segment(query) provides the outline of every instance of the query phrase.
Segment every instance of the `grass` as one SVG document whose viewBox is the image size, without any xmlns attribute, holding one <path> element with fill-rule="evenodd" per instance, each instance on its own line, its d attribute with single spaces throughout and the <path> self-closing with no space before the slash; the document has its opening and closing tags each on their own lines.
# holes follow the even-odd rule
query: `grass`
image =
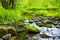
<svg viewBox="0 0 60 40">
<path fill-rule="evenodd" d="M 49 0 L 40 0 L 42 1 L 36 0 L 30 0 L 32 1 L 26 0 L 27 1 L 23 0 L 18 0 L 16 3 L 16 5 L 14 9 L 8 8 L 10 9 L 4 9 L 1 4 L 0 2 L 0 24 L 8 24 L 13 21 L 17 21 L 22 17 L 21 14 L 25 13 L 23 12 L 28 12 L 29 14 L 33 14 L 32 13 L 37 15 L 40 16 L 49 16 L 56 17 L 54 16 L 60 17 L 60 12 L 58 11 L 60 11 L 59 7 L 60 9 L 59 5 L 60 1 L 53 0 L 47 1 Z M 27 16 L 24 18 L 28 18 L 29 19 Z M 32 17 L 30 16 L 29 16 L 30 18 Z M 31 5 L 31 3 L 32 3 L 32 4 Z M 39 4 L 39 5 L 38 6 L 38 4 Z M 33 9 L 34 8 L 36 9 Z M 30 11 L 30 9 L 31 9 L 31 10 Z M 55 9 L 56 9 L 56 10 L 55 11 Z"/>
<path fill-rule="evenodd" d="M 15 9 L 4 9 L 1 4 L 0 2 L 0 23 L 3 24 L 9 24 L 10 22 L 19 20 L 21 16 L 21 13 L 17 7 L 17 5 Z"/>
</svg>

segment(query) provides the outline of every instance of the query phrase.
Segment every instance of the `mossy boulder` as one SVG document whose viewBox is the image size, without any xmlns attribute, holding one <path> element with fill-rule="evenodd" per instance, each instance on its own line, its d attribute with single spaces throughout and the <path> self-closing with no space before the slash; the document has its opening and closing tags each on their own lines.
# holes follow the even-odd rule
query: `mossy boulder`
<svg viewBox="0 0 60 40">
<path fill-rule="evenodd" d="M 52 24 L 45 24 L 45 28 L 46 27 L 52 28 Z"/>
<path fill-rule="evenodd" d="M 60 25 L 56 25 L 56 28 L 60 28 Z"/>
<path fill-rule="evenodd" d="M 44 23 L 40 23 L 39 25 L 38 23 L 38 26 L 43 27 L 44 25 Z"/>
<path fill-rule="evenodd" d="M 16 33 L 17 35 L 15 28 L 13 27 L 8 27 L 7 29 L 9 34 L 15 35 Z"/>
<path fill-rule="evenodd" d="M 0 37 L 1 37 L 7 34 L 8 32 L 5 28 L 1 27 L 0 28 Z"/>
<path fill-rule="evenodd" d="M 51 20 L 47 19 L 43 21 L 45 22 L 44 23 L 48 24 L 52 24 L 53 22 Z"/>
<path fill-rule="evenodd" d="M 34 32 L 37 33 L 41 31 L 37 28 L 33 26 L 27 25 L 25 26 L 27 27 L 25 27 L 27 31 L 32 32 Z"/>
<path fill-rule="evenodd" d="M 24 21 L 22 20 L 18 20 L 16 23 L 17 26 L 21 26 L 24 25 Z"/>
<path fill-rule="evenodd" d="M 40 34 L 40 37 L 43 38 L 47 38 L 47 35 L 45 34 Z"/>
</svg>

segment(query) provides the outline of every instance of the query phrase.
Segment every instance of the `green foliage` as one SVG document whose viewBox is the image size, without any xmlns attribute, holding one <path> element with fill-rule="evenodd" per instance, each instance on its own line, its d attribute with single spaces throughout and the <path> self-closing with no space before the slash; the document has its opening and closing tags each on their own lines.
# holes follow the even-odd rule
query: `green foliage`
<svg viewBox="0 0 60 40">
<path fill-rule="evenodd" d="M 35 14 L 41 16 L 53 16 L 53 17 L 57 15 L 58 14 L 59 16 L 58 11 L 60 13 L 58 10 L 59 10 L 59 4 L 60 6 L 59 0 L 25 0 L 27 1 L 21 0 L 21 6 L 22 12 L 34 13 Z M 24 3 L 25 3 L 25 4 L 24 5 Z M 33 10 L 33 8 L 34 8 L 34 9 Z"/>
<path fill-rule="evenodd" d="M 21 15 L 20 9 L 17 8 L 17 7 L 14 9 L 4 9 L 1 4 L 0 2 L 0 24 L 8 24 L 13 21 L 16 21 L 20 19 Z M 20 5 L 15 5 L 17 6 L 21 5 L 19 4 Z M 16 4 L 17 4 L 17 3 L 16 2 Z"/>
<path fill-rule="evenodd" d="M 17 0 L 16 3 L 16 7 L 15 5 L 14 9 L 10 9 L 12 8 L 10 6 L 9 9 L 4 9 L 1 4 L 1 1 L 0 4 L 0 23 L 5 24 L 7 24 L 14 20 L 17 21 L 21 18 L 21 14 L 25 12 L 28 12 L 29 14 L 33 14 L 31 13 L 41 16 L 51 16 L 55 17 L 56 16 L 60 16 L 59 13 L 60 15 L 60 0 Z M 5 1 L 8 2 L 8 1 L 9 0 Z"/>
</svg>

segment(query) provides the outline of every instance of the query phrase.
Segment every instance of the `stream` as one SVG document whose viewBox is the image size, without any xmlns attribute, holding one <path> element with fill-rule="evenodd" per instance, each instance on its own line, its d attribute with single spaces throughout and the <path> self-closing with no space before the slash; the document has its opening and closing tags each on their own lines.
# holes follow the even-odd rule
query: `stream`
<svg viewBox="0 0 60 40">
<path fill-rule="evenodd" d="M 32 34 L 30 38 L 29 36 L 28 34 L 29 39 L 28 37 L 26 40 L 60 40 L 60 28 L 56 28 L 56 26 L 52 25 L 52 28 L 44 27 L 39 27 L 35 22 L 31 23 L 29 23 L 29 20 L 26 20 L 25 23 L 27 26 L 28 24 L 35 27 L 40 30 L 40 33 L 36 34 L 35 33 L 32 37 Z M 50 36 L 46 38 L 42 38 L 40 35 L 42 34 L 46 34 L 48 36 Z"/>
</svg>

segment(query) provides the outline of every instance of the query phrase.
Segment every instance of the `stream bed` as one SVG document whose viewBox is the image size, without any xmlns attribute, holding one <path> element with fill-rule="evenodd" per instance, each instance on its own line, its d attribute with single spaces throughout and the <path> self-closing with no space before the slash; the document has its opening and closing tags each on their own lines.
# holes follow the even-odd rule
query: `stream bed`
<svg viewBox="0 0 60 40">
<path fill-rule="evenodd" d="M 24 19 L 22 21 L 20 20 L 17 22 L 18 25 L 17 26 L 15 26 L 15 28 L 10 26 L 5 29 L 8 31 L 8 34 L 7 35 L 2 36 L 2 39 L 6 39 L 7 40 L 8 39 L 8 40 L 60 40 L 60 19 L 57 18 L 57 19 L 56 18 L 51 18 L 49 17 L 49 18 L 42 17 L 42 18 L 41 17 L 37 17 L 35 18 L 33 17 L 33 20 Z M 9 31 L 7 29 L 9 29 L 10 30 L 10 34 Z M 14 33 L 14 36 L 13 36 Z M 22 21 L 24 21 L 22 22 Z M 16 25 L 14 24 L 14 25 Z M 17 28 L 15 29 L 15 28 Z M 28 29 L 27 28 L 28 28 Z M 0 29 L 1 30 L 1 29 Z M 3 32 L 2 32 L 3 33 Z M 0 40 L 1 40 L 1 39 Z"/>
<path fill-rule="evenodd" d="M 45 27 L 47 26 L 40 27 L 43 25 L 38 26 L 35 22 L 29 23 L 29 20 L 26 20 L 25 23 L 27 25 L 33 26 L 40 30 L 40 33 L 35 34 L 31 35 L 32 36 L 27 35 L 28 38 L 25 40 L 60 40 L 60 28 L 57 28 L 56 24 L 57 25 L 58 24 L 60 25 L 57 21 L 54 21 L 51 28 L 49 27 Z M 41 35 L 42 37 L 43 35 L 48 36 L 44 38 L 44 36 L 42 39 Z M 50 21 L 48 20 L 47 19 L 45 23 Z"/>
</svg>

